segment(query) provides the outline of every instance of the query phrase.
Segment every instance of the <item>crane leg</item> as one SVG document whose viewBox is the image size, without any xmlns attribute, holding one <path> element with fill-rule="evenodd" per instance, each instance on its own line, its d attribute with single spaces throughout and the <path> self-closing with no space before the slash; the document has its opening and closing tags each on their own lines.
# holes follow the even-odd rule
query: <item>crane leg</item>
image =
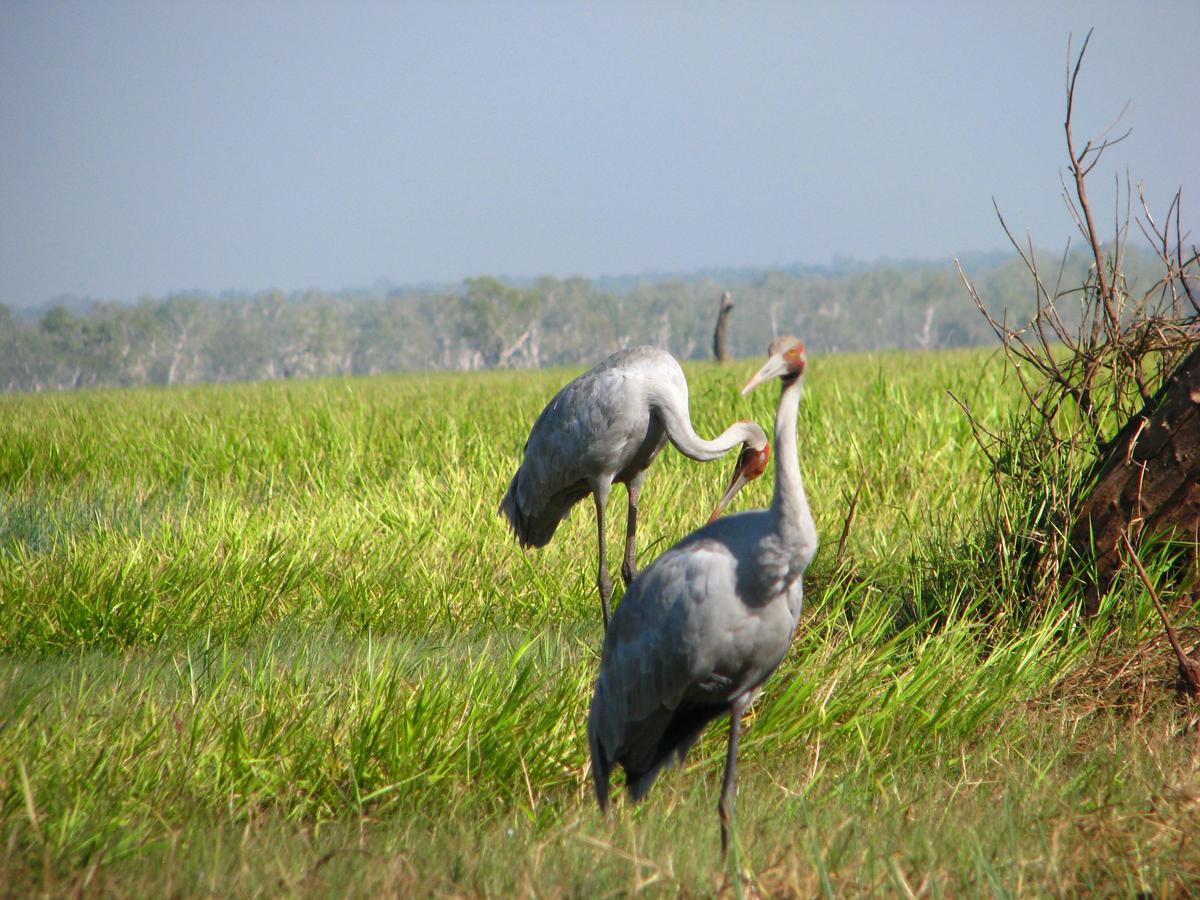
<svg viewBox="0 0 1200 900">
<path fill-rule="evenodd" d="M 731 707 L 729 736 L 721 796 L 718 805 L 721 833 L 721 852 L 723 858 L 727 853 L 734 802 L 736 775 L 736 758 L 741 728 L 741 718 L 754 696 L 750 694 L 743 694 L 734 700 Z"/>
<path fill-rule="evenodd" d="M 627 589 L 637 573 L 636 565 L 635 544 L 638 504 L 641 487 L 645 477 L 645 469 L 627 483 L 628 510 L 627 515 L 625 549 L 621 572 L 625 586 Z"/>
<path fill-rule="evenodd" d="M 610 602 L 613 591 L 613 584 L 607 570 L 605 546 L 606 542 L 606 529 L 605 522 L 606 508 L 612 481 L 602 481 L 593 486 L 593 496 L 596 508 L 599 556 L 597 585 L 601 601 L 603 625 L 606 632 L 610 617 Z"/>
</svg>

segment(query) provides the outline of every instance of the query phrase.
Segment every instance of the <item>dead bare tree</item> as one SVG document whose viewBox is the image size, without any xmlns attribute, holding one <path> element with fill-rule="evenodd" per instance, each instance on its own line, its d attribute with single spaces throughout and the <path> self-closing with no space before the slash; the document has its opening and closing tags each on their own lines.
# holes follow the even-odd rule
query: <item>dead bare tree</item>
<svg viewBox="0 0 1200 900">
<path fill-rule="evenodd" d="M 713 351 L 716 362 L 722 364 L 728 360 L 728 354 L 726 346 L 726 334 L 728 318 L 735 305 L 732 301 L 730 291 L 724 291 L 720 302 L 713 340 Z"/>
<path fill-rule="evenodd" d="M 1072 127 L 1078 77 L 1092 32 L 1075 56 L 1068 45 L 1065 132 L 1070 178 L 1063 183 L 1064 200 L 1092 260 L 1083 286 L 1063 287 L 1069 245 L 1053 281 L 1047 277 L 1030 238 L 1022 245 L 996 208 L 1001 225 L 1031 275 L 1036 302 L 1032 320 L 1014 327 L 991 312 L 960 266 L 960 274 L 978 308 L 998 335 L 1028 405 L 1024 418 L 1002 437 L 973 419 L 977 438 L 989 456 L 997 479 L 1015 480 L 1025 509 L 1001 502 L 999 527 L 1002 558 L 1014 558 L 1034 597 L 1046 598 L 1065 586 L 1081 588 L 1086 609 L 1094 612 L 1123 567 L 1122 540 L 1130 537 L 1144 551 L 1148 541 L 1170 544 L 1180 576 L 1196 579 L 1200 520 L 1200 253 L 1181 227 L 1182 190 L 1176 192 L 1161 223 L 1154 219 L 1140 185 L 1136 188 L 1142 214 L 1135 219 L 1162 266 L 1159 280 L 1135 293 L 1126 282 L 1123 270 L 1135 189 L 1126 175 L 1123 212 L 1119 199 L 1112 240 L 1103 242 L 1087 191 L 1087 180 L 1106 151 L 1130 134 L 1111 135 L 1121 116 L 1098 138 L 1079 147 Z"/>
</svg>

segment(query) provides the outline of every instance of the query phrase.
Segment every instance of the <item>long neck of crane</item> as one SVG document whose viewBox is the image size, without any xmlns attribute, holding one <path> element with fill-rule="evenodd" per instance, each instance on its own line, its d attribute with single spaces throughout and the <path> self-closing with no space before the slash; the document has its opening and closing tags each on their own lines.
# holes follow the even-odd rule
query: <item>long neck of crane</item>
<svg viewBox="0 0 1200 900">
<path fill-rule="evenodd" d="M 712 440 L 705 440 L 694 431 L 686 405 L 681 410 L 676 403 L 663 402 L 656 405 L 669 441 L 685 456 L 698 461 L 710 461 L 718 458 L 737 445 L 747 443 L 759 450 L 765 441 L 765 434 L 759 426 L 751 422 L 736 422 Z"/>
<path fill-rule="evenodd" d="M 796 428 L 803 381 L 802 376 L 783 386 L 776 416 L 774 437 L 776 457 L 774 492 L 771 508 L 776 516 L 778 530 L 786 540 L 799 543 L 816 542 L 816 529 L 805 493 L 799 464 Z"/>
</svg>

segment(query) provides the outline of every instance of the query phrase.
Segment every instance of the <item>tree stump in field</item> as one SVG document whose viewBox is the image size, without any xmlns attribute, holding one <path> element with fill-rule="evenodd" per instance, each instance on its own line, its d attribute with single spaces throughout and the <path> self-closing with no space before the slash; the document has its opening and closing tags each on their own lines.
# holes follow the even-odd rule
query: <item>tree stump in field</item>
<svg viewBox="0 0 1200 900">
<path fill-rule="evenodd" d="M 1087 574 L 1086 603 L 1089 613 L 1097 610 L 1100 598 L 1109 590 L 1122 564 L 1121 537 L 1128 532 L 1150 538 L 1174 537 L 1185 547 L 1181 563 L 1197 567 L 1200 536 L 1200 341 L 1140 412 L 1131 418 L 1109 444 L 1097 467 L 1098 477 L 1082 504 L 1069 536 L 1077 559 L 1094 561 L 1094 573 Z"/>
<path fill-rule="evenodd" d="M 714 357 L 717 363 L 724 363 L 729 359 L 726 347 L 726 333 L 728 317 L 735 305 L 732 301 L 730 291 L 724 291 L 721 300 L 716 325 L 714 330 L 713 345 Z"/>
</svg>

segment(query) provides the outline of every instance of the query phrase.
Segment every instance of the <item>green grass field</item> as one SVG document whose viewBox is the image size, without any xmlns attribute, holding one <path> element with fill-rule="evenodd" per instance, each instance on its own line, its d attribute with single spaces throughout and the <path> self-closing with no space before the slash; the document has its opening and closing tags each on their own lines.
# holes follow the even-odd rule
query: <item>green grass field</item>
<svg viewBox="0 0 1200 900">
<path fill-rule="evenodd" d="M 139 895 L 448 893 L 565 895 L 758 893 L 859 895 L 1176 894 L 1200 887 L 1200 781 L 1188 710 L 1171 702 L 1169 658 L 1156 655 L 1136 719 L 1118 701 L 1118 689 L 1081 676 L 1157 631 L 1148 598 L 1126 585 L 1099 622 L 1080 622 L 1070 608 L 1035 609 L 1002 577 L 990 525 L 994 486 L 949 388 L 987 421 L 1000 424 L 1019 400 L 999 361 L 981 352 L 814 357 L 801 410 L 801 464 L 824 544 L 806 578 L 807 612 L 788 656 L 751 714 L 740 755 L 736 853 L 722 865 L 715 812 L 726 727 L 713 727 L 682 769 L 668 771 L 637 808 L 621 800 L 607 822 L 595 811 L 588 772 L 584 722 L 601 639 L 590 507 L 578 508 L 545 551 L 521 553 L 495 512 L 535 414 L 572 372 L 457 374 L 0 397 L 0 892 Z M 668 447 L 651 472 L 642 497 L 638 561 L 643 565 L 706 518 L 734 462 L 697 465 Z M 737 393 L 758 360 L 728 367 L 689 366 L 696 430 L 711 436 L 735 418 L 753 417 L 770 429 L 776 392 Z M 739 509 L 768 503 L 770 472 L 735 501 Z M 836 548 L 859 477 L 863 489 L 840 562 Z M 611 529 L 610 560 L 619 560 L 620 528 Z M 623 492 L 614 492 L 613 521 L 623 520 Z"/>
</svg>

